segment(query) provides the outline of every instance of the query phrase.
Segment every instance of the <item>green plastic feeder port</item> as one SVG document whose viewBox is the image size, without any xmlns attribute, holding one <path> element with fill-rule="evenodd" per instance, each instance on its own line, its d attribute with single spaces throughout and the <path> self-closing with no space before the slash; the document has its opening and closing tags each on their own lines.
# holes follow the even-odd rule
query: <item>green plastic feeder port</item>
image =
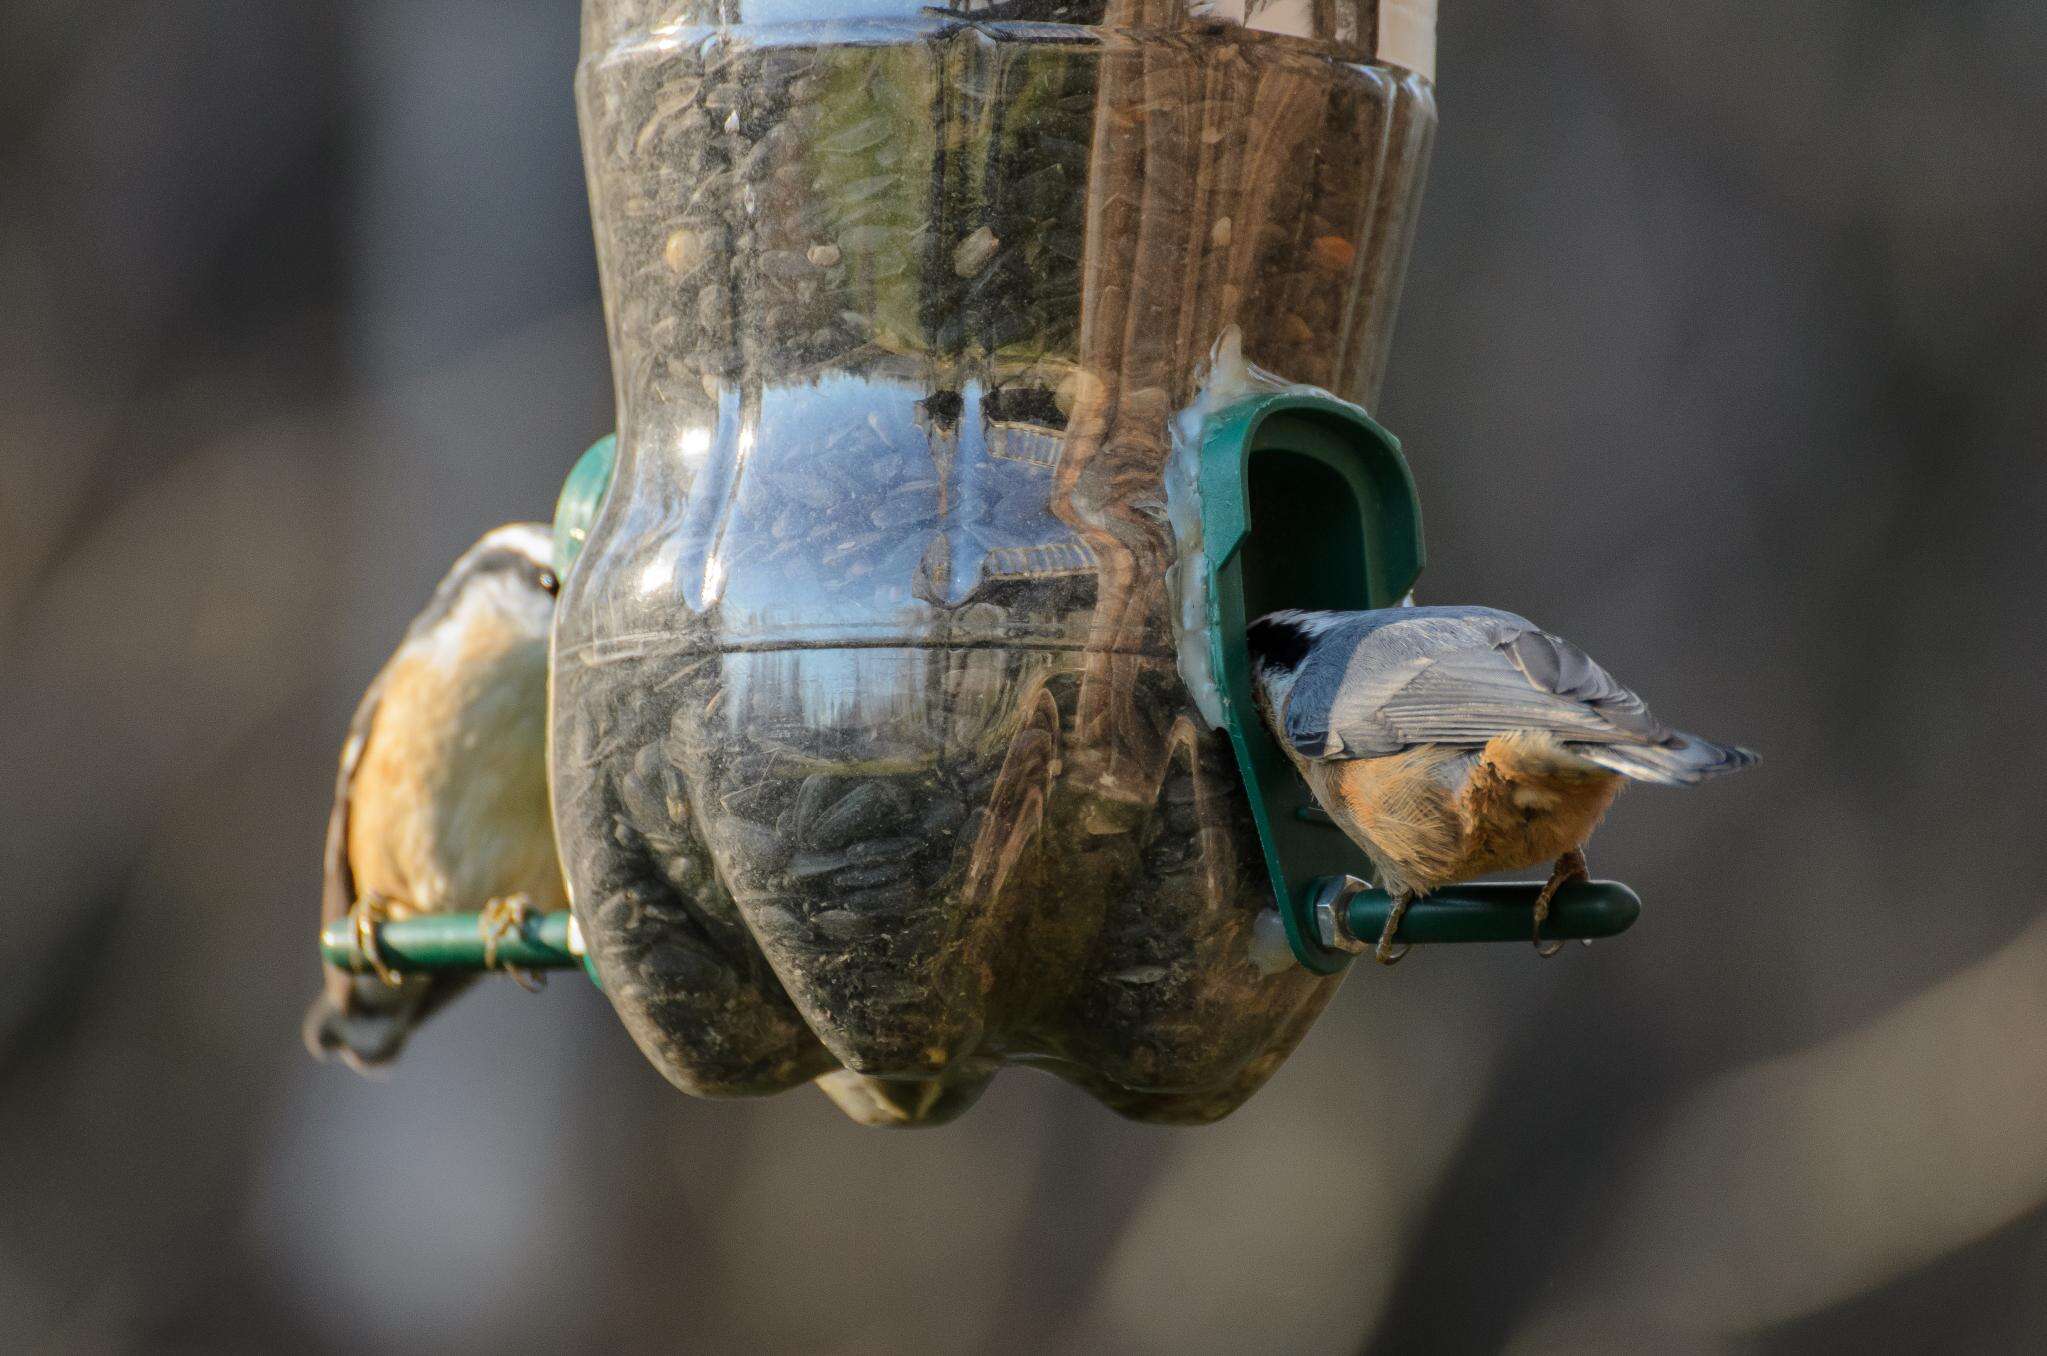
<svg viewBox="0 0 2047 1356">
<path fill-rule="evenodd" d="M 1321 391 L 1294 389 L 1254 397 L 1218 412 L 1205 426 L 1200 465 L 1210 649 L 1227 730 L 1243 776 L 1278 908 L 1293 954 L 1310 971 L 1334 974 L 1353 957 L 1317 919 L 1318 900 L 1333 919 L 1338 898 L 1350 936 L 1376 938 L 1391 904 L 1383 892 L 1361 888 L 1372 875 L 1371 861 L 1320 809 L 1257 714 L 1245 641 L 1248 622 L 1277 609 L 1356 610 L 1397 606 L 1411 591 L 1425 562 L 1421 516 L 1413 479 L 1397 440 L 1360 408 Z M 1403 940 L 1441 942 L 1528 940 L 1538 884 L 1482 884 L 1438 892 L 1411 905 L 1399 933 Z M 1560 890 L 1543 934 L 1551 939 L 1613 936 L 1634 922 L 1640 902 L 1625 885 L 1588 881 Z"/>
<path fill-rule="evenodd" d="M 615 433 L 605 435 L 584 452 L 568 475 L 558 498 L 553 527 L 554 564 L 557 575 L 564 578 L 582 550 L 615 471 L 617 440 Z"/>
</svg>

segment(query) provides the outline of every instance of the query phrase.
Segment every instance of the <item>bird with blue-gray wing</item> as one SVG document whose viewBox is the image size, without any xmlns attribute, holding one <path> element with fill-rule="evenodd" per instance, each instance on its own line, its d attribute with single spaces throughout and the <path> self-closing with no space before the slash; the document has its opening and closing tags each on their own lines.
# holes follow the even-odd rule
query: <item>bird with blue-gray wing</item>
<svg viewBox="0 0 2047 1356">
<path fill-rule="evenodd" d="M 303 1031 L 308 1048 L 322 1059 L 334 1053 L 359 1072 L 395 1060 L 413 1029 L 468 987 L 473 975 L 396 973 L 376 946 L 380 923 L 423 914 L 479 911 L 487 955 L 532 913 L 567 907 L 562 875 L 555 848 L 546 771 L 546 726 L 549 640 L 558 585 L 548 527 L 514 523 L 489 532 L 457 561 L 362 698 L 344 744 L 326 842 L 323 923 L 350 922 L 367 973 L 328 967 L 323 991 L 306 1014 Z"/>
<path fill-rule="evenodd" d="M 1247 638 L 1259 714 L 1325 811 L 1369 856 L 1393 906 L 1373 954 L 1388 965 L 1407 953 L 1395 943 L 1406 907 L 1430 891 L 1493 873 L 1555 863 L 1533 913 L 1533 941 L 1546 957 L 1563 944 L 1542 942 L 1542 926 L 1558 889 L 1587 874 L 1583 848 L 1626 780 L 1681 787 L 1753 765 L 1756 754 L 1672 730 L 1579 648 L 1512 613 L 1477 606 L 1430 606 L 1355 612 L 1277 611 L 1250 624 Z"/>
</svg>

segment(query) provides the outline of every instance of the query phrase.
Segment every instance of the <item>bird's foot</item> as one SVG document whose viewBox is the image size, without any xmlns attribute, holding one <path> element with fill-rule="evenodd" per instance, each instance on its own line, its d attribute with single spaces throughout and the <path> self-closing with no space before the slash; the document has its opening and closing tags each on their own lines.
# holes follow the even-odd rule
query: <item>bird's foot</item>
<svg viewBox="0 0 2047 1356">
<path fill-rule="evenodd" d="M 1534 907 L 1533 924 L 1533 942 L 1539 956 L 1545 959 L 1552 958 L 1564 949 L 1566 942 L 1560 939 L 1545 945 L 1542 935 L 1542 928 L 1550 912 L 1555 895 L 1566 884 L 1590 879 L 1586 859 L 1581 849 L 1573 849 L 1559 858 L 1548 881 L 1539 895 Z"/>
<path fill-rule="evenodd" d="M 485 969 L 499 969 L 498 947 L 506 938 L 519 935 L 537 914 L 526 894 L 491 899 L 479 913 L 479 926 L 484 946 Z M 507 965 L 501 968 L 520 986 L 530 992 L 537 992 L 544 987 L 544 979 L 535 972 Z"/>
<path fill-rule="evenodd" d="M 402 985 L 402 977 L 389 967 L 382 957 L 377 930 L 394 917 L 389 901 L 382 896 L 372 893 L 358 898 L 351 906 L 347 915 L 357 952 L 383 983 L 395 989 Z"/>
<path fill-rule="evenodd" d="M 1410 897 L 1400 893 L 1391 894 L 1392 905 L 1373 953 L 1375 961 L 1384 966 L 1391 966 L 1400 962 L 1412 949 L 1412 944 L 1395 948 L 1394 941 L 1402 920 L 1410 902 Z"/>
</svg>

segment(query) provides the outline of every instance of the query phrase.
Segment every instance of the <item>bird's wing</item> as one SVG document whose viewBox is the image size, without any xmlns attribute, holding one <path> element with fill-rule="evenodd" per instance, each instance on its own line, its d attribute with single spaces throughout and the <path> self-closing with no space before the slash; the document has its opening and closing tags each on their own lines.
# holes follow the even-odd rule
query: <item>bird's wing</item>
<svg viewBox="0 0 2047 1356">
<path fill-rule="evenodd" d="M 1287 703 L 1287 738 L 1303 756 L 1337 758 L 1381 756 L 1418 744 L 1481 745 L 1496 736 L 1514 731 L 1545 730 L 1571 742 L 1653 744 L 1671 737 L 1635 694 L 1618 683 L 1583 651 L 1511 614 L 1484 609 L 1414 609 L 1422 615 L 1373 628 L 1349 644 L 1335 632 L 1308 662 Z"/>
<path fill-rule="evenodd" d="M 355 779 L 374 726 L 390 670 L 389 664 L 375 676 L 356 708 L 341 752 L 332 808 L 328 822 L 323 862 L 322 929 L 346 918 L 356 901 L 356 884 L 349 856 L 349 830 Z M 327 988 L 336 1001 L 342 1001 L 349 987 L 349 975 L 330 965 L 327 971 Z"/>
</svg>

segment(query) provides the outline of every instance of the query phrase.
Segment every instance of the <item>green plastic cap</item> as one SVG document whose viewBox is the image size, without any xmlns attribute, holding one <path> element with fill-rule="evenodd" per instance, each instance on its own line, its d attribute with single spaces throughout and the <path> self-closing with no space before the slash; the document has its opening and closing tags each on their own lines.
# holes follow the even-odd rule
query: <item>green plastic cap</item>
<svg viewBox="0 0 2047 1356">
<path fill-rule="evenodd" d="M 617 447 L 616 434 L 608 434 L 592 445 L 579 459 L 566 479 L 557 502 L 553 529 L 555 573 L 564 578 L 582 550 L 615 471 Z"/>
</svg>

